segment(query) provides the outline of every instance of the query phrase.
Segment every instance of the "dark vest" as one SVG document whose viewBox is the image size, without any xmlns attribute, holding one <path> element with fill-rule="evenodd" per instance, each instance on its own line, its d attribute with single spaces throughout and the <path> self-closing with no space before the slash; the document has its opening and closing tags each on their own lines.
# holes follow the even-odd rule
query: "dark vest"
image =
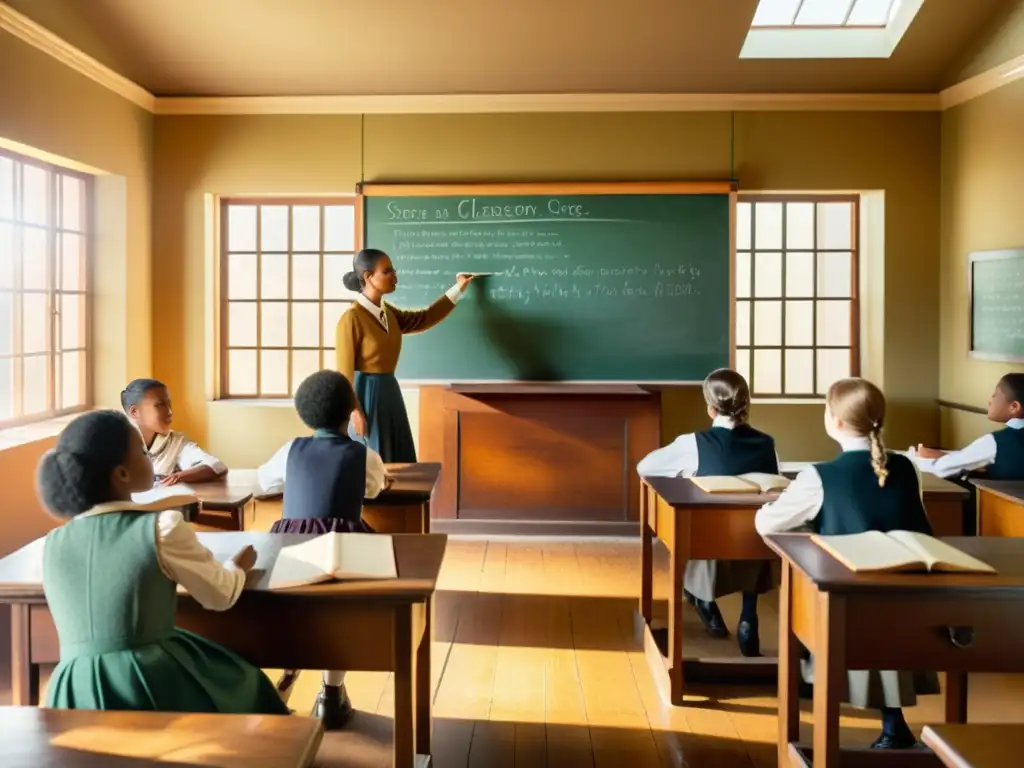
<svg viewBox="0 0 1024 768">
<path fill-rule="evenodd" d="M 888 474 L 884 488 L 880 486 L 871 464 L 870 452 L 866 450 L 846 451 L 832 461 L 815 465 L 822 482 L 824 497 L 820 511 L 812 526 L 820 533 L 826 535 L 853 534 L 874 531 L 907 530 L 931 535 L 932 531 L 921 500 L 918 476 L 914 466 L 908 458 L 899 454 L 889 453 L 887 463 Z"/>
<path fill-rule="evenodd" d="M 715 427 L 695 434 L 698 456 L 697 476 L 732 476 L 753 472 L 776 474 L 780 471 L 773 438 L 747 425 L 743 424 L 730 429 L 723 427 Z"/>
<path fill-rule="evenodd" d="M 286 519 L 315 518 L 340 518 L 355 522 L 360 520 L 366 480 L 366 447 L 344 435 L 333 434 L 295 439 L 289 451 L 286 467 L 286 477 L 282 517 Z"/>
<path fill-rule="evenodd" d="M 995 461 L 986 467 L 984 473 L 978 476 L 996 480 L 1024 480 L 1024 429 L 1008 428 L 993 433 L 997 449 Z"/>
</svg>

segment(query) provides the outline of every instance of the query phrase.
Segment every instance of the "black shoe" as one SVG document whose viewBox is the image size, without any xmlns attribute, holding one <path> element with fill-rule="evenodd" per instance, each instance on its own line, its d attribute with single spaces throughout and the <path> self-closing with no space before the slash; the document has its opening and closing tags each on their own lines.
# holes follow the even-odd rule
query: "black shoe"
<svg viewBox="0 0 1024 768">
<path fill-rule="evenodd" d="M 284 670 L 276 685 L 277 690 L 282 699 L 287 702 L 293 688 L 299 677 L 299 670 Z"/>
<path fill-rule="evenodd" d="M 320 719 L 325 731 L 329 731 L 342 729 L 352 717 L 355 711 L 353 707 L 344 685 L 336 686 L 323 684 L 310 716 Z"/>
<path fill-rule="evenodd" d="M 740 620 L 737 627 L 736 634 L 739 647 L 742 656 L 747 657 L 761 657 L 760 651 L 758 627 L 757 621 Z"/>
<path fill-rule="evenodd" d="M 900 750 L 913 749 L 918 747 L 918 742 L 912 732 L 909 729 L 904 732 L 893 735 L 887 734 L 883 732 L 871 745 L 871 749 L 888 750 Z"/>
<path fill-rule="evenodd" d="M 725 626 L 723 618 L 715 601 L 704 601 L 697 598 L 689 592 L 684 591 L 685 598 L 693 605 L 708 635 L 714 638 L 726 638 L 729 634 Z"/>
</svg>

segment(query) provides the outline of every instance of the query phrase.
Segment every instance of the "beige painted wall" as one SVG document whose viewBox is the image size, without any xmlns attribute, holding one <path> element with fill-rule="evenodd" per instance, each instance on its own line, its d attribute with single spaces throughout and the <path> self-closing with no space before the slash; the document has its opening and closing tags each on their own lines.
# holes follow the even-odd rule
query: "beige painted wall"
<svg viewBox="0 0 1024 768">
<path fill-rule="evenodd" d="M 362 176 L 368 181 L 717 179 L 730 177 L 731 116 L 726 113 L 588 114 L 367 116 L 363 132 L 357 116 L 157 117 L 154 133 L 154 371 L 173 388 L 178 423 L 230 463 L 252 466 L 300 428 L 294 415 L 275 407 L 208 402 L 209 365 L 204 347 L 204 292 L 210 278 L 205 255 L 203 194 L 349 193 Z M 741 188 L 751 190 L 881 190 L 886 194 L 885 261 L 872 267 L 885 273 L 872 277 L 886 288 L 867 297 L 886 320 L 872 324 L 884 337 L 875 341 L 884 360 L 884 385 L 891 398 L 890 439 L 894 445 L 937 438 L 938 304 L 939 116 L 925 113 L 780 113 L 737 113 L 734 156 Z M 829 456 L 834 449 L 821 430 L 820 405 L 762 405 L 755 408 L 754 422 L 775 433 L 786 458 L 802 459 Z M 695 392 L 681 390 L 665 396 L 664 437 L 701 425 L 703 409 Z M 408 396 L 415 421 L 417 400 L 414 390 Z"/>
</svg>

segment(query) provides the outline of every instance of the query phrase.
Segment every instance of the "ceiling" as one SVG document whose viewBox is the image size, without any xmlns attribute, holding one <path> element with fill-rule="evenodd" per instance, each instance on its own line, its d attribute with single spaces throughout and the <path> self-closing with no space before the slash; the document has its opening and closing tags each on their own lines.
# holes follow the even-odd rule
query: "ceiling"
<svg viewBox="0 0 1024 768">
<path fill-rule="evenodd" d="M 158 96 L 215 96 L 622 92 L 626 93 L 835 92 L 933 92 L 947 84 L 950 68 L 1013 0 L 927 0 L 889 60 L 742 60 L 738 58 L 758 0 L 509 0 L 500 3 L 460 0 L 4 0 L 9 5 Z"/>
</svg>

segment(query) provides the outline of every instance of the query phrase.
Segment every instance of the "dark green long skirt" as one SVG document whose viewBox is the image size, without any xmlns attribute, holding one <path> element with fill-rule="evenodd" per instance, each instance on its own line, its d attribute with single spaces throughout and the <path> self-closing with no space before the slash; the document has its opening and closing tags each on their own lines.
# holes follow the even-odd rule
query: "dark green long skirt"
<svg viewBox="0 0 1024 768">
<path fill-rule="evenodd" d="M 394 374 L 373 374 L 356 372 L 354 384 L 355 394 L 367 420 L 366 434 L 361 440 L 379 454 L 385 463 L 416 463 L 416 452 L 408 416 L 398 381 Z"/>
</svg>

